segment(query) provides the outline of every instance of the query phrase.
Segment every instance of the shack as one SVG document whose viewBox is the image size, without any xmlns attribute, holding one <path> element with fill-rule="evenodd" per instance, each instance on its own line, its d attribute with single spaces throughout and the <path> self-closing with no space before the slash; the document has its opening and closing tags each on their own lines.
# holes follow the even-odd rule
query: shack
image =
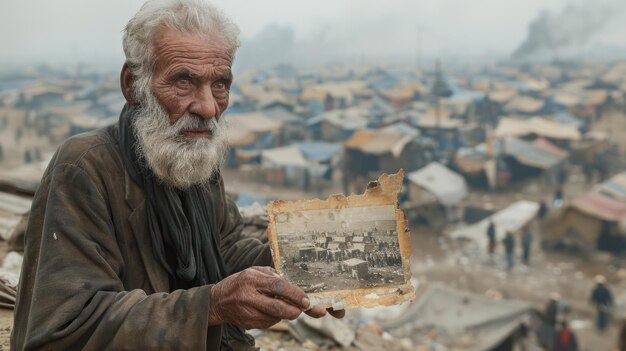
<svg viewBox="0 0 626 351">
<path fill-rule="evenodd" d="M 461 201 L 467 196 L 467 186 L 464 178 L 438 162 L 433 162 L 417 171 L 408 174 L 409 186 L 409 200 L 404 203 L 404 207 L 410 220 L 416 223 L 424 223 L 436 227 L 442 227 L 446 223 L 458 220 L 462 217 L 462 209 L 460 205 Z"/>
<path fill-rule="evenodd" d="M 574 200 L 572 204 L 568 205 L 554 217 L 550 218 L 544 225 L 542 231 L 545 235 L 543 244 L 548 248 L 569 249 L 589 253 L 597 249 L 614 253 L 626 252 L 626 204 L 596 191 L 591 191 Z M 603 188 L 609 188 L 609 184 Z"/>
<path fill-rule="evenodd" d="M 342 262 L 342 270 L 348 272 L 353 278 L 358 279 L 362 279 L 368 276 L 368 262 L 357 258 L 352 258 Z"/>
</svg>

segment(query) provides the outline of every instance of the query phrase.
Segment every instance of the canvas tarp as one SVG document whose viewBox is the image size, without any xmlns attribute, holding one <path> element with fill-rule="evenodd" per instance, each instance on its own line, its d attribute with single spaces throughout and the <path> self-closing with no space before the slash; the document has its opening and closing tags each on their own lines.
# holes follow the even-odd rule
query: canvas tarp
<svg viewBox="0 0 626 351">
<path fill-rule="evenodd" d="M 380 156 L 380 155 L 391 154 L 397 158 L 401 156 L 404 149 L 411 141 L 415 140 L 416 135 L 412 134 L 399 133 L 395 132 L 395 133 L 379 130 L 360 130 L 353 134 L 352 137 L 345 142 L 345 148 L 354 149 L 362 151 L 363 153 Z"/>
<path fill-rule="evenodd" d="M 300 167 L 304 168 L 309 166 L 308 161 L 304 157 L 300 148 L 296 145 L 289 146 L 281 147 L 261 151 L 262 165 L 269 166 L 279 166 Z"/>
<path fill-rule="evenodd" d="M 317 142 L 310 141 L 312 142 L 306 142 L 298 143 L 297 145 L 303 154 L 307 159 L 321 161 L 325 161 L 331 159 L 343 151 L 343 146 L 337 143 Z"/>
<path fill-rule="evenodd" d="M 495 132 L 497 138 L 512 137 L 520 137 L 533 134 L 551 139 L 566 140 L 580 140 L 582 135 L 578 128 L 575 124 L 563 123 L 553 121 L 538 117 L 528 118 L 505 117 L 500 120 Z"/>
<path fill-rule="evenodd" d="M 605 221 L 618 222 L 626 220 L 626 204 L 618 202 L 601 194 L 593 192 L 589 192 L 575 200 L 572 206 L 587 214 Z"/>
<path fill-rule="evenodd" d="M 278 131 L 282 126 L 282 122 L 274 120 L 260 112 L 248 112 L 250 113 L 233 114 L 226 117 L 229 119 L 231 129 L 243 129 L 249 132 L 256 133 L 262 133 Z"/>
<path fill-rule="evenodd" d="M 594 190 L 599 193 L 606 195 L 620 202 L 626 203 L 626 172 L 618 174 L 607 181 L 600 184 L 595 187 Z"/>
<path fill-rule="evenodd" d="M 504 108 L 506 112 L 513 113 L 517 112 L 526 113 L 534 113 L 538 112 L 542 109 L 545 104 L 544 101 L 527 96 L 517 96 L 507 102 Z"/>
<path fill-rule="evenodd" d="M 403 314 L 392 320 L 379 322 L 385 330 L 390 330 L 392 334 L 400 337 L 419 338 L 434 331 L 445 336 L 439 339 L 446 345 L 446 350 L 481 351 L 489 350 L 499 345 L 508 337 L 517 331 L 521 323 L 531 318 L 535 310 L 530 303 L 508 300 L 493 300 L 485 296 L 457 290 L 441 285 L 436 284 L 431 286 L 419 300 L 408 307 Z"/>
<path fill-rule="evenodd" d="M 516 159 L 518 162 L 527 166 L 545 170 L 553 168 L 563 162 L 565 158 L 556 156 L 553 153 L 546 151 L 542 148 L 536 146 L 529 142 L 519 139 L 510 137 L 503 140 L 499 143 L 499 148 L 500 152 L 512 157 Z"/>
<path fill-rule="evenodd" d="M 478 223 L 460 228 L 453 231 L 449 234 L 452 238 L 473 240 L 482 247 L 486 247 L 487 243 L 487 231 L 490 221 L 494 222 L 496 230 L 496 236 L 497 240 L 503 239 L 507 231 L 517 232 L 535 218 L 539 209 L 539 204 L 535 202 L 525 201 L 518 201 Z"/>
<path fill-rule="evenodd" d="M 440 203 L 446 206 L 453 206 L 458 204 L 467 194 L 467 186 L 464 178 L 460 175 L 452 171 L 443 165 L 437 162 L 433 162 L 419 170 L 408 174 L 408 180 L 425 189 L 436 197 Z"/>
</svg>

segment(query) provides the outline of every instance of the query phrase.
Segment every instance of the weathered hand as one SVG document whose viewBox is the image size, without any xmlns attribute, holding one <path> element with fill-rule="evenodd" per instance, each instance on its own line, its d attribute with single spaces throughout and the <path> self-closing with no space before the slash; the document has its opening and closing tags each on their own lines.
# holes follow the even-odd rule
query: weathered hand
<svg viewBox="0 0 626 351">
<path fill-rule="evenodd" d="M 307 311 L 305 311 L 306 314 L 310 316 L 315 318 L 319 318 L 324 317 L 327 313 L 336 318 L 340 319 L 344 317 L 345 315 L 345 311 L 344 309 L 338 310 L 333 310 L 332 308 L 324 309 L 323 307 L 319 306 L 314 306 L 314 307 Z"/>
<path fill-rule="evenodd" d="M 304 311 L 309 308 L 310 302 L 305 293 L 302 289 L 289 283 L 278 275 L 271 267 L 252 267 L 227 277 L 212 288 L 209 316 L 209 323 L 213 325 L 225 323 L 235 324 L 247 329 L 256 328 L 260 329 L 267 328 L 277 323 L 282 319 L 294 320 Z"/>
</svg>

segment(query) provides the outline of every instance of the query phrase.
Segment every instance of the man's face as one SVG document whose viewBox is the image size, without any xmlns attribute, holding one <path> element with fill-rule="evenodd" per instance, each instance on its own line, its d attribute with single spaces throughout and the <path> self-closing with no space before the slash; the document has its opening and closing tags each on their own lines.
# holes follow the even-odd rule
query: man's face
<svg viewBox="0 0 626 351">
<path fill-rule="evenodd" d="M 229 92 L 232 81 L 231 67 L 233 59 L 226 47 L 217 37 L 211 35 L 202 37 L 184 33 L 165 27 L 160 27 L 154 37 L 155 63 L 152 79 L 152 91 L 158 102 L 169 115 L 169 122 L 173 125 L 186 114 L 194 115 L 206 119 L 214 118 L 218 120 L 223 112 L 228 106 Z M 202 128 L 190 130 L 184 130 L 180 132 L 188 137 L 211 137 L 210 129 Z"/>
<path fill-rule="evenodd" d="M 215 172 L 221 168 L 228 148 L 226 119 L 220 118 L 228 104 L 229 91 L 232 79 L 231 69 L 232 59 L 225 47 L 216 38 L 208 36 L 200 37 L 182 33 L 162 26 L 157 32 L 155 39 L 155 65 L 150 89 L 138 89 L 136 94 L 139 98 L 140 106 L 133 122 L 138 139 L 137 151 L 145 158 L 147 165 L 161 181 L 177 188 L 183 188 L 207 182 Z"/>
</svg>

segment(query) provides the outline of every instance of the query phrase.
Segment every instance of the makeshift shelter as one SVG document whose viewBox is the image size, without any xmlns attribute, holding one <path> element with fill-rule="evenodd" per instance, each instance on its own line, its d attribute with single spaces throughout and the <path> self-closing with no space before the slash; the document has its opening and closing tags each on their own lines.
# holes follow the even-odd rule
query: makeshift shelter
<svg viewBox="0 0 626 351">
<path fill-rule="evenodd" d="M 274 184 L 285 182 L 281 185 L 308 187 L 310 186 L 311 176 L 309 168 L 310 164 L 304 157 L 299 147 L 295 145 L 290 145 L 261 151 L 261 167 L 268 169 L 278 169 L 282 171 L 282 176 L 278 179 L 269 181 Z"/>
<path fill-rule="evenodd" d="M 536 317 L 537 313 L 531 303 L 509 300 L 493 300 L 485 296 L 458 290 L 440 285 L 432 285 L 418 301 L 409 305 L 402 315 L 391 320 L 378 321 L 381 327 L 398 337 L 406 337 L 411 339 L 415 345 L 430 346 L 433 335 L 448 351 L 488 351 L 495 350 L 510 351 L 515 349 L 516 336 L 522 327 L 522 323 L 528 323 L 531 319 Z"/>
<path fill-rule="evenodd" d="M 525 118 L 502 117 L 495 132 L 497 138 L 512 137 L 524 137 L 532 135 L 540 136 L 548 139 L 560 141 L 573 141 L 580 140 L 582 136 L 578 126 L 576 124 L 559 122 L 538 117 L 534 117 L 529 119 Z"/>
<path fill-rule="evenodd" d="M 320 142 L 310 141 L 312 142 L 304 142 L 296 143 L 297 146 L 303 154 L 306 159 L 310 161 L 314 161 L 318 163 L 326 164 L 330 164 L 342 153 L 343 149 L 343 145 L 338 143 L 334 143 Z"/>
<path fill-rule="evenodd" d="M 507 167 L 512 175 L 512 181 L 527 179 L 526 178 L 539 175 L 543 173 L 548 184 L 552 184 L 558 182 L 558 177 L 566 160 L 566 156 L 559 156 L 555 154 L 553 150 L 547 151 L 544 145 L 537 145 L 521 139 L 510 137 L 499 141 L 496 145 L 496 155 L 499 155 L 507 161 Z"/>
<path fill-rule="evenodd" d="M 413 133 L 397 133 L 380 130 L 360 130 L 345 142 L 344 176 L 352 180 L 362 177 L 364 179 L 376 179 L 382 172 L 393 173 L 403 167 L 407 172 L 420 168 L 432 160 L 434 154 L 433 145 L 429 142 L 417 136 Z"/>
<path fill-rule="evenodd" d="M 367 128 L 369 124 L 369 112 L 363 108 L 357 107 L 353 107 L 346 109 L 328 111 L 309 119 L 306 123 L 309 128 L 309 131 L 314 140 L 320 140 L 334 142 L 344 141 L 352 136 L 355 131 L 361 130 Z"/>
<path fill-rule="evenodd" d="M 449 235 L 451 238 L 469 240 L 476 242 L 479 247 L 487 247 L 488 238 L 487 237 L 487 231 L 489 224 L 493 221 L 496 231 L 496 241 L 501 241 L 505 236 L 507 232 L 517 233 L 535 219 L 539 209 L 539 204 L 531 201 L 518 201 L 475 224 L 453 230 Z"/>
<path fill-rule="evenodd" d="M 518 95 L 507 102 L 504 106 L 504 111 L 509 114 L 513 114 L 534 115 L 542 114 L 546 105 L 545 101 L 541 100 L 528 96 L 524 96 Z"/>
<path fill-rule="evenodd" d="M 272 119 L 263 113 L 259 112 L 251 112 L 249 113 L 234 114 L 228 116 L 231 126 L 228 130 L 228 138 L 230 147 L 229 164 L 235 166 L 242 164 L 249 163 L 254 160 L 258 160 L 262 150 L 276 146 L 279 133 L 284 123 Z"/>
<path fill-rule="evenodd" d="M 368 262 L 361 259 L 356 258 L 352 258 L 342 262 L 342 269 L 350 274 L 353 278 L 358 279 L 362 279 L 368 276 Z"/>
<path fill-rule="evenodd" d="M 433 162 L 419 170 L 408 174 L 409 186 L 409 201 L 404 204 L 409 219 L 417 222 L 422 221 L 434 226 L 439 227 L 450 221 L 454 221 L 462 218 L 462 210 L 460 206 L 461 200 L 467 196 L 467 186 L 463 177 L 437 162 Z"/>
<path fill-rule="evenodd" d="M 590 252 L 596 249 L 618 253 L 626 250 L 626 203 L 621 202 L 597 192 L 591 191 L 576 199 L 569 205 L 559 212 L 557 216 L 548 220 L 543 226 L 544 238 L 544 245 L 551 248 L 564 248 L 580 250 Z M 599 187 L 605 190 L 611 186 Z"/>
<path fill-rule="evenodd" d="M 302 247 L 298 248 L 298 255 L 297 253 L 298 260 L 308 261 L 312 260 L 316 258 L 316 248 L 313 246 L 304 246 L 306 247 Z"/>
</svg>

